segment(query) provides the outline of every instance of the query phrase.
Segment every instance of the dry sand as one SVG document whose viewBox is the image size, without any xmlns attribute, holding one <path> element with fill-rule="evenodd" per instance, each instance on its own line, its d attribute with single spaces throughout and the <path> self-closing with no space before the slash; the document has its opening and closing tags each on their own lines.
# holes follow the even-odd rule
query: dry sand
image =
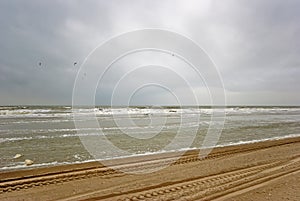
<svg viewBox="0 0 300 201">
<path fill-rule="evenodd" d="M 300 138 L 292 138 L 288 139 L 271 141 L 235 146 L 214 149 L 208 157 L 201 160 L 198 156 L 198 151 L 190 151 L 167 167 L 154 171 L 158 167 L 163 167 L 165 163 L 173 160 L 174 153 L 156 155 L 115 160 L 113 169 L 95 162 L 82 164 L 9 172 L 0 173 L 1 178 L 0 185 L 0 200 L 101 200 L 231 200 L 300 200 Z M 123 172 L 153 171 L 155 172 L 146 174 L 128 174 Z"/>
</svg>

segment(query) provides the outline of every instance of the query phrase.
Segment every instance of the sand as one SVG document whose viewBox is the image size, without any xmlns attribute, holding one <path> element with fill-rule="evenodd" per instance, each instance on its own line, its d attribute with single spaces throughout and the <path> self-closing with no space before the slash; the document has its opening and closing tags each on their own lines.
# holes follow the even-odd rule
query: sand
<svg viewBox="0 0 300 201">
<path fill-rule="evenodd" d="M 160 154 L 149 156 L 127 158 L 110 161 L 113 168 L 104 166 L 97 162 L 52 167 L 0 173 L 0 200 L 122 200 L 231 200 L 300 200 L 300 138 L 291 138 L 287 139 L 270 141 L 214 149 L 207 158 L 198 158 L 199 150 L 191 151 L 175 161 L 174 157 L 177 153 Z M 165 167 L 166 162 L 173 162 L 173 163 Z M 146 171 L 151 173 L 140 173 Z"/>
</svg>

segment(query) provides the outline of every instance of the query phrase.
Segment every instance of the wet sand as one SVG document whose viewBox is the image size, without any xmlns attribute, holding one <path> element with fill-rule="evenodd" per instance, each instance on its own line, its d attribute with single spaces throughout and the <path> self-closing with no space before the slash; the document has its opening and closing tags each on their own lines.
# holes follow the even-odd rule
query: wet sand
<svg viewBox="0 0 300 201">
<path fill-rule="evenodd" d="M 219 148 L 214 149 L 206 158 L 199 158 L 199 150 L 186 152 L 180 159 L 176 160 L 176 153 L 161 154 L 139 157 L 134 157 L 105 162 L 111 166 L 107 167 L 97 162 L 17 171 L 0 173 L 0 200 L 129 200 L 246 200 L 299 200 L 300 194 L 299 182 L 300 176 L 300 138 L 292 138 Z"/>
</svg>

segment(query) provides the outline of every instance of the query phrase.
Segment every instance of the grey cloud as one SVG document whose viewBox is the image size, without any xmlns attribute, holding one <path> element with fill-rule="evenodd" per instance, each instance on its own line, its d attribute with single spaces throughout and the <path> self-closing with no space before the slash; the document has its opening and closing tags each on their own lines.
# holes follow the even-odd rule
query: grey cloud
<svg viewBox="0 0 300 201">
<path fill-rule="evenodd" d="M 298 22 L 300 18 L 299 10 L 300 6 L 299 1 L 252 1 L 246 3 L 242 1 L 224 1 L 222 2 L 216 2 L 213 7 L 211 17 L 213 18 L 208 26 L 210 30 L 207 34 L 213 33 L 213 36 L 207 40 L 211 42 L 207 47 L 208 51 L 213 52 L 213 56 L 221 70 L 227 90 L 244 90 L 248 91 L 279 90 L 279 88 L 275 85 L 271 87 L 271 83 L 279 83 L 281 90 L 292 89 L 295 91 L 299 90 L 297 82 L 295 82 L 295 77 L 299 75 L 299 71 L 294 69 L 299 67 L 299 52 L 300 43 L 297 39 L 300 29 Z M 196 28 L 192 31 L 197 32 Z"/>
<path fill-rule="evenodd" d="M 214 1 L 144 1 L 95 1 L 91 0 L 85 1 L 40 1 L 36 0 L 20 1 L 1 0 L 0 5 L 0 104 L 71 104 L 73 86 L 78 68 L 89 53 L 100 43 L 117 34 L 128 31 L 145 28 L 159 28 L 168 29 L 186 35 L 194 40 L 204 48 L 218 66 L 224 82 L 229 104 L 299 104 L 300 48 L 300 28 L 299 24 L 300 14 L 300 2 L 296 0 L 266 0 L 242 1 L 236 0 Z M 159 90 L 151 89 L 136 95 L 138 104 L 149 103 L 149 97 L 154 97 L 158 104 L 160 96 L 162 102 L 168 102 L 171 97 Z M 106 86 L 102 93 L 96 98 L 99 104 L 108 103 L 110 99 L 109 95 L 113 86 L 113 80 L 126 71 L 126 62 L 116 74 L 111 74 L 106 81 Z M 192 74 L 183 71 L 196 90 L 204 86 Z M 183 92 L 185 87 L 174 81 L 174 89 Z M 282 100 L 282 95 L 287 93 L 286 98 Z M 72 65 L 75 61 L 79 62 L 77 66 Z M 42 61 L 42 68 L 37 64 Z"/>
</svg>

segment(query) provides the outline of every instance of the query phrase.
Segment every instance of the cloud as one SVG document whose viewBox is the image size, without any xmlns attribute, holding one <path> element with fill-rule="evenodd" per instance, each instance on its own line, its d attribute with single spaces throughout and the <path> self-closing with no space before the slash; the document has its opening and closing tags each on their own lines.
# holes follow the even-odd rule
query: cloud
<svg viewBox="0 0 300 201">
<path fill-rule="evenodd" d="M 109 1 L 50 1 L 42 2 L 37 0 L 19 1 L 1 0 L 0 5 L 0 83 L 1 105 L 14 104 L 71 104 L 73 86 L 78 69 L 88 54 L 99 44 L 119 33 L 146 28 L 159 28 L 171 30 L 185 35 L 191 38 L 203 47 L 217 65 L 223 78 L 229 104 L 287 104 L 299 105 L 300 45 L 299 34 L 300 2 L 296 0 L 280 1 L 281 0 L 251 1 L 228 0 L 224 1 L 185 1 L 181 0 L 151 1 L 140 0 L 134 1 L 121 1 L 117 0 Z M 155 97 L 155 103 L 166 103 L 173 98 L 160 89 L 150 88 L 135 95 L 138 103 L 149 103 L 149 96 Z M 119 71 L 109 75 L 103 94 L 97 97 L 98 104 L 104 104 L 109 102 L 113 80 L 128 70 L 129 61 L 119 67 Z M 193 86 L 207 104 L 208 100 L 202 93 L 203 83 L 192 77 L 193 73 L 184 70 L 180 73 L 186 76 Z M 174 91 L 184 92 L 186 88 L 174 79 L 171 83 Z M 127 83 L 122 83 L 125 91 Z M 157 76 L 157 80 L 165 77 Z M 142 73 L 137 78 L 143 78 Z M 72 65 L 76 61 L 78 65 Z"/>
</svg>

